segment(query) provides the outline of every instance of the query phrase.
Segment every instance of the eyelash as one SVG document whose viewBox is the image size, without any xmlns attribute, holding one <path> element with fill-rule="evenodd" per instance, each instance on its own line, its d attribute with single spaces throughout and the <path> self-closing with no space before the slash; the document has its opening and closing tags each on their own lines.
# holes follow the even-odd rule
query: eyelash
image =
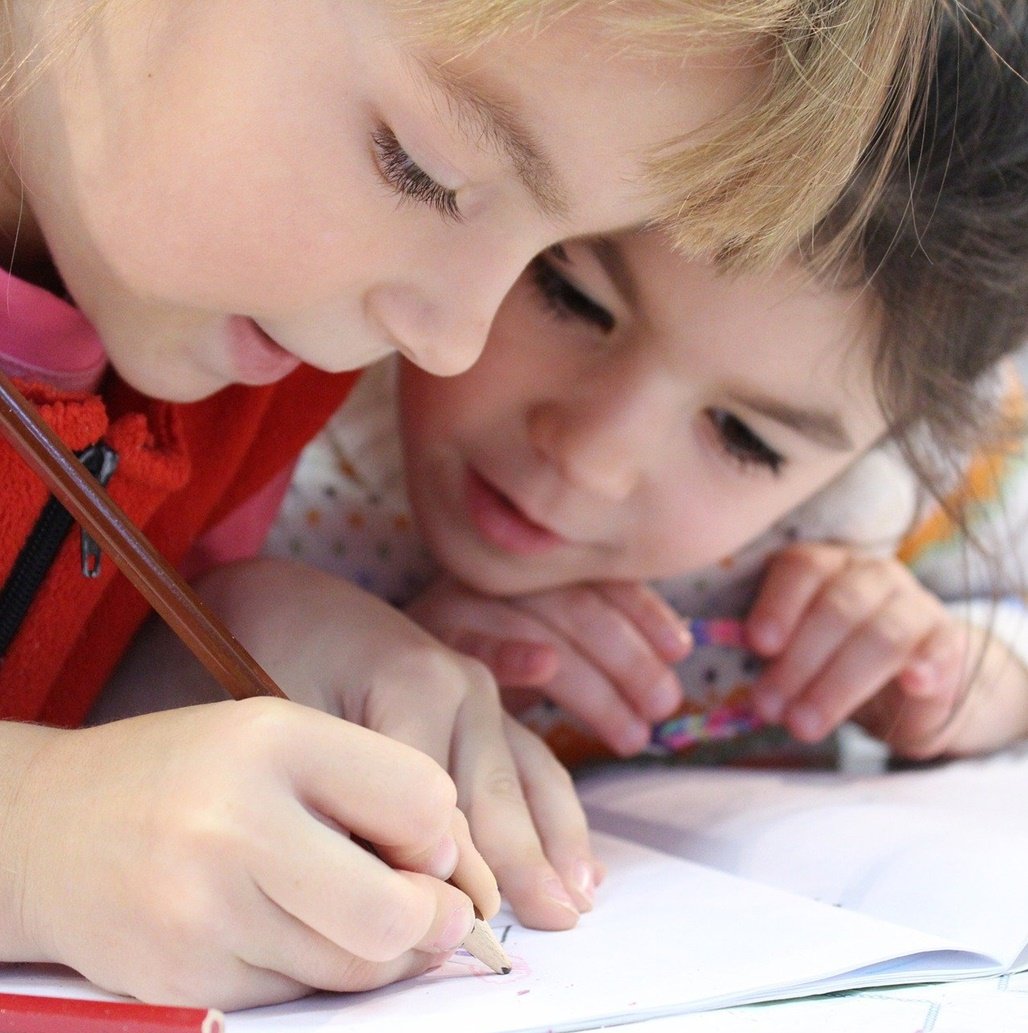
<svg viewBox="0 0 1028 1033">
<path fill-rule="evenodd" d="M 612 315 L 577 288 L 544 256 L 539 256 L 533 261 L 530 272 L 535 285 L 546 305 L 558 317 L 564 319 L 579 319 L 594 325 L 607 335 L 614 327 L 615 321 Z M 743 468 L 764 467 L 777 477 L 786 462 L 786 458 L 770 447 L 734 414 L 722 409 L 710 409 L 707 414 L 723 451 Z M 563 259 L 563 250 L 558 244 L 549 252 Z"/>
<path fill-rule="evenodd" d="M 530 268 L 533 281 L 544 303 L 560 319 L 578 319 L 596 326 L 604 335 L 614 330 L 615 320 L 611 313 L 590 298 L 576 287 L 544 256 L 537 256 Z M 557 257 L 564 257 L 563 249 L 557 246 L 549 250 Z"/>
<path fill-rule="evenodd" d="M 464 221 L 458 205 L 456 191 L 440 185 L 407 154 L 392 131 L 387 126 L 381 126 L 371 134 L 375 149 L 377 164 L 384 179 L 401 197 L 429 206 L 446 218 L 458 222 Z"/>
<path fill-rule="evenodd" d="M 786 458 L 770 447 L 736 416 L 724 409 L 709 409 L 706 414 L 712 425 L 722 447 L 727 454 L 743 468 L 756 467 L 764 467 L 777 477 L 786 462 Z"/>
</svg>

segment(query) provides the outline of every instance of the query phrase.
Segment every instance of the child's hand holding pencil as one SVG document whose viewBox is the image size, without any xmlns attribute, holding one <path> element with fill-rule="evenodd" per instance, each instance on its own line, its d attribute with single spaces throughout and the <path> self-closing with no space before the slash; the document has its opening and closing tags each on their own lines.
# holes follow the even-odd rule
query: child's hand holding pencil
<svg viewBox="0 0 1028 1033">
<path fill-rule="evenodd" d="M 489 910 L 498 904 L 492 875 L 469 839 L 449 777 L 423 753 L 331 716 L 286 701 L 255 699 L 166 712 L 71 732 L 27 726 L 5 726 L 4 756 L 24 760 L 17 799 L 5 812 L 5 866 L 0 878 L 0 909 L 22 919 L 3 944 L 7 957 L 69 964 L 102 988 L 153 1001 L 234 1008 L 295 998 L 314 988 L 354 991 L 421 973 L 461 945 L 475 924 L 472 900 L 446 881 L 458 868 L 460 880 Z M 375 845 L 381 859 L 357 845 L 347 831 Z"/>
</svg>

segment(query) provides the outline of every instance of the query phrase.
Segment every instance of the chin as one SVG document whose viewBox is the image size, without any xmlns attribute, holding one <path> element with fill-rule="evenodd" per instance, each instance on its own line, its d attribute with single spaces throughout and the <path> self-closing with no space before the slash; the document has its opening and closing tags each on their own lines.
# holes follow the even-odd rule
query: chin
<svg viewBox="0 0 1028 1033">
<path fill-rule="evenodd" d="M 455 577 L 469 587 L 484 595 L 496 597 L 514 596 L 562 587 L 577 579 L 555 578 L 552 573 L 541 568 L 540 563 L 516 559 L 498 561 L 491 558 L 485 558 L 470 562 L 468 554 L 466 550 L 458 556 L 447 558 L 443 565 Z"/>
<path fill-rule="evenodd" d="M 113 368 L 123 380 L 137 391 L 149 397 L 169 402 L 186 403 L 201 401 L 228 386 L 225 380 L 212 374 L 200 373 L 191 367 L 184 371 L 166 368 L 159 371 L 147 367 L 139 368 L 129 365 L 124 367 L 112 361 Z"/>
</svg>

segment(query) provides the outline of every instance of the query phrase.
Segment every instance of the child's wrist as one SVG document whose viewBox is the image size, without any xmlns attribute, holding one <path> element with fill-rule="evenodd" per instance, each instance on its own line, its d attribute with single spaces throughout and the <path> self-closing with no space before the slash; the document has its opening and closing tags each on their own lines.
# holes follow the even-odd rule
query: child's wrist
<svg viewBox="0 0 1028 1033">
<path fill-rule="evenodd" d="M 45 758 L 51 744 L 71 733 L 47 727 L 5 721 L 0 723 L 0 746 L 4 759 L 0 785 L 0 827 L 3 845 L 3 861 L 0 865 L 0 961 L 52 961 L 30 928 L 29 920 L 33 914 L 31 885 L 39 877 L 32 860 L 37 826 L 51 813 L 49 795 L 55 787 L 47 773 L 48 763 Z M 63 830 L 47 828 L 47 837 L 60 836 Z"/>
</svg>

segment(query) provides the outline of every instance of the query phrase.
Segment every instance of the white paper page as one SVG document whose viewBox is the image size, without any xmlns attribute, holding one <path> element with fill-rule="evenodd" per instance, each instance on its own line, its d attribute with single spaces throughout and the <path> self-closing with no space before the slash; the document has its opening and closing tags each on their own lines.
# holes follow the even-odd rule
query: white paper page
<svg viewBox="0 0 1028 1033">
<path fill-rule="evenodd" d="M 823 997 L 756 1005 L 650 1020 L 618 1028 L 617 1033 L 928 1033 L 1013 1033 L 1028 1029 L 1028 975 L 1017 979 L 993 978 L 855 991 Z"/>
<path fill-rule="evenodd" d="M 822 773 L 693 769 L 609 769 L 584 780 L 579 787 L 593 826 L 713 867 L 831 904 L 938 935 L 1013 965 L 1028 941 L 1028 881 L 1023 876 L 1028 850 L 1028 756 L 1020 754 L 984 762 L 966 762 L 932 770 L 853 778 Z"/>
<path fill-rule="evenodd" d="M 854 986 L 854 979 L 832 977 L 898 956 L 947 947 L 939 940 L 683 861 L 620 840 L 596 836 L 597 852 L 610 869 L 598 907 L 573 931 L 546 934 L 513 927 L 504 942 L 515 966 L 510 976 L 494 976 L 470 958 L 458 959 L 426 977 L 366 994 L 321 996 L 284 1006 L 232 1014 L 227 1033 L 287 1033 L 291 1031 L 336 1030 L 387 1033 L 416 1026 L 420 1033 L 506 1033 L 529 1030 L 569 1030 L 750 1000 L 789 997 L 794 986 L 807 993 L 824 977 L 829 987 Z M 81 991 L 81 984 L 17 968 L 0 977 L 0 990 L 45 993 Z M 864 976 L 864 985 L 912 978 L 909 972 L 892 978 L 887 972 Z"/>
</svg>

